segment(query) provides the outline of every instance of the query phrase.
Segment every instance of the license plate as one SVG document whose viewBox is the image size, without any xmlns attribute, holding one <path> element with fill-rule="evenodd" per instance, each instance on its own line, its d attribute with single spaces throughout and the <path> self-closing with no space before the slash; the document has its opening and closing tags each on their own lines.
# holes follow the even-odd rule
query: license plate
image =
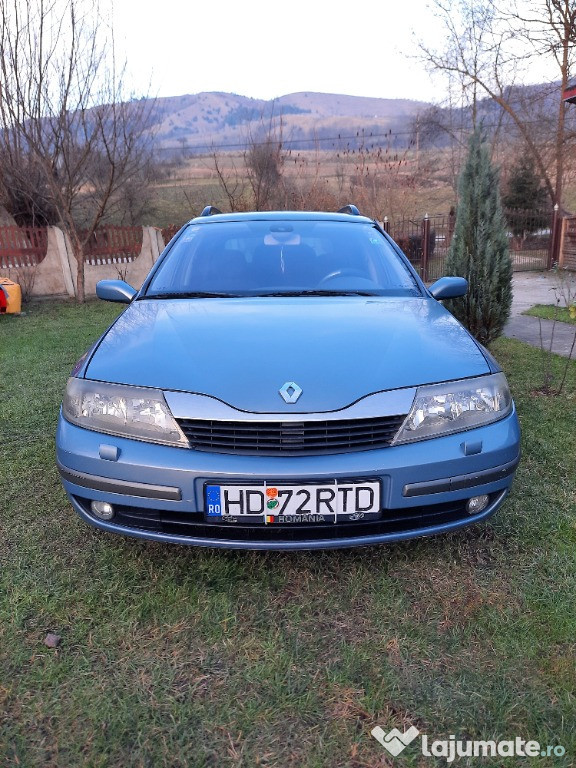
<svg viewBox="0 0 576 768">
<path fill-rule="evenodd" d="M 319 484 L 235 484 L 229 485 L 205 484 L 205 518 L 212 521 L 232 522 L 246 522 L 257 524 L 289 524 L 300 523 L 309 524 L 330 523 L 377 519 L 380 515 L 380 482 L 376 480 L 363 481 L 337 481 Z"/>
</svg>

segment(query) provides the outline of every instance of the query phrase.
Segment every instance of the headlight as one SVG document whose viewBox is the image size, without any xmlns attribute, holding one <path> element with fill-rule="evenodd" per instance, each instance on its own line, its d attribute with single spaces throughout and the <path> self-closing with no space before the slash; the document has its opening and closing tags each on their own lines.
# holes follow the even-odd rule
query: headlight
<svg viewBox="0 0 576 768">
<path fill-rule="evenodd" d="M 64 417 L 71 423 L 90 430 L 157 443 L 188 447 L 189 444 L 172 415 L 161 392 L 157 390 L 85 380 L 71 377 L 68 381 L 62 408 Z"/>
<path fill-rule="evenodd" d="M 419 387 L 411 409 L 393 444 L 398 444 L 441 436 L 470 429 L 497 421 L 506 416 L 512 410 L 512 398 L 503 372 L 477 378 Z"/>
</svg>

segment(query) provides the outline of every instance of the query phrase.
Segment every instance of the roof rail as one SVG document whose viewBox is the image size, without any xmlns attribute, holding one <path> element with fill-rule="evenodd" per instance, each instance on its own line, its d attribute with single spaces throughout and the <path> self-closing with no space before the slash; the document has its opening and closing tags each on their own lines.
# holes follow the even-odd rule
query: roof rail
<svg viewBox="0 0 576 768">
<path fill-rule="evenodd" d="M 200 215 L 203 217 L 222 213 L 223 212 L 214 206 L 210 205 L 209 205 L 205 207 Z"/>
<path fill-rule="evenodd" d="M 357 216 L 361 215 L 358 208 L 354 205 L 353 204 L 349 204 L 336 211 L 339 213 L 348 214 Z"/>
</svg>

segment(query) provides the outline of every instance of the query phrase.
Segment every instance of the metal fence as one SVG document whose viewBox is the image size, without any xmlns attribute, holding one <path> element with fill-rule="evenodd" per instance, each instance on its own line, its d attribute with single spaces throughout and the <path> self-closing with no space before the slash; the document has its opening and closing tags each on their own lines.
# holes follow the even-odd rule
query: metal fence
<svg viewBox="0 0 576 768">
<path fill-rule="evenodd" d="M 0 230 L 0 268 L 7 269 L 33 267 L 43 260 L 47 251 L 47 230 L 43 227 L 32 227 L 2 226 Z"/>
<path fill-rule="evenodd" d="M 544 270 L 548 268 L 551 256 L 552 236 L 552 230 L 554 222 L 554 213 L 550 211 L 536 211 L 508 210 L 505 214 L 507 222 L 511 257 L 514 271 L 523 271 Z"/>
<path fill-rule="evenodd" d="M 129 263 L 139 256 L 142 248 L 143 236 L 142 226 L 106 226 L 100 228 L 88 238 L 84 246 L 85 262 L 92 265 Z M 16 269 L 35 266 L 43 260 L 47 252 L 47 227 L 29 227 L 5 226 L 0 228 L 0 269 Z M 80 232 L 80 237 L 82 240 L 86 233 Z"/>
<path fill-rule="evenodd" d="M 180 229 L 183 225 L 172 224 L 162 228 L 161 230 L 161 234 L 165 245 L 169 244 L 168 243 Z"/>
<path fill-rule="evenodd" d="M 105 226 L 97 229 L 87 240 L 84 247 L 85 263 L 93 265 L 129 263 L 139 256 L 142 248 L 143 231 L 141 226 Z M 84 239 L 86 233 L 80 232 L 80 238 Z"/>
<path fill-rule="evenodd" d="M 424 281 L 430 282 L 445 274 L 445 260 L 454 234 L 455 214 L 453 209 L 449 214 L 418 218 L 384 219 L 384 227 L 403 250 Z M 553 212 L 548 211 L 540 212 L 514 210 L 505 212 L 510 251 L 514 271 L 545 270 L 555 261 L 552 251 Z"/>
<path fill-rule="evenodd" d="M 432 281 L 445 274 L 444 267 L 445 261 L 454 231 L 455 216 L 452 212 L 446 215 L 426 216 L 422 219 L 412 218 L 395 219 L 391 221 L 384 219 L 384 227 L 404 252 L 424 281 Z"/>
</svg>

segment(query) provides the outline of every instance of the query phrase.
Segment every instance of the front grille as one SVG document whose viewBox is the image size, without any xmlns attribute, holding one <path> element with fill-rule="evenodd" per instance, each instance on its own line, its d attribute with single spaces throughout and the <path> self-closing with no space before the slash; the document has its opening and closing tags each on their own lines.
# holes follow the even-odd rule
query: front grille
<svg viewBox="0 0 576 768">
<path fill-rule="evenodd" d="M 405 415 L 373 418 L 341 420 L 286 422 L 228 421 L 178 419 L 178 424 L 190 442 L 190 447 L 196 450 L 219 453 L 278 456 L 295 455 L 329 454 L 376 449 L 388 446 L 404 421 Z"/>
</svg>

